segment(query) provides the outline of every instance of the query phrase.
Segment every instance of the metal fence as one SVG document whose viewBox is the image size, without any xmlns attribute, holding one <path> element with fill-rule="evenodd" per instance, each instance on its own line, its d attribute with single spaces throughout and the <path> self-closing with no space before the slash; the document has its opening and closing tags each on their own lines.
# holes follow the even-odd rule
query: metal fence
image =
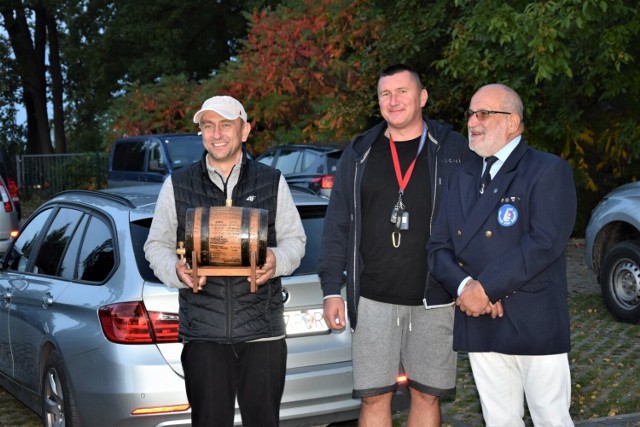
<svg viewBox="0 0 640 427">
<path fill-rule="evenodd" d="M 21 197 L 48 197 L 61 191 L 71 189 L 99 189 L 106 188 L 107 180 L 108 154 L 99 152 L 93 153 L 60 154 L 44 155 L 26 155 L 18 156 L 16 160 L 18 185 L 20 190 Z"/>
</svg>

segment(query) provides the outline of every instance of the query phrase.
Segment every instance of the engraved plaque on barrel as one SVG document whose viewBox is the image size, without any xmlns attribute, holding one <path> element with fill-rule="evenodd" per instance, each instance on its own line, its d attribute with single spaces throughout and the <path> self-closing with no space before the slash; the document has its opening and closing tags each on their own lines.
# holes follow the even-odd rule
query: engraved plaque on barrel
<svg viewBox="0 0 640 427">
<path fill-rule="evenodd" d="M 186 214 L 185 233 L 185 245 L 187 262 L 192 263 L 191 257 L 192 251 L 196 252 L 198 266 L 251 266 L 251 252 L 256 252 L 257 265 L 263 265 L 266 259 L 268 220 L 268 211 L 261 209 L 225 206 L 223 207 L 201 207 L 188 209 Z"/>
</svg>

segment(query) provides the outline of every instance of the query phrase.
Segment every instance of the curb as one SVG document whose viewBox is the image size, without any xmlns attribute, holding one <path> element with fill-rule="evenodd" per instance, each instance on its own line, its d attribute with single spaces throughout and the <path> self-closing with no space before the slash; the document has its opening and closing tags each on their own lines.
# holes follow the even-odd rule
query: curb
<svg viewBox="0 0 640 427">
<path fill-rule="evenodd" d="M 590 420 L 580 421 L 575 422 L 575 426 L 582 426 L 605 427 L 603 426 L 612 427 L 635 427 L 640 426 L 640 413 L 632 413 L 634 414 L 619 415 L 608 417 L 598 418 Z"/>
</svg>

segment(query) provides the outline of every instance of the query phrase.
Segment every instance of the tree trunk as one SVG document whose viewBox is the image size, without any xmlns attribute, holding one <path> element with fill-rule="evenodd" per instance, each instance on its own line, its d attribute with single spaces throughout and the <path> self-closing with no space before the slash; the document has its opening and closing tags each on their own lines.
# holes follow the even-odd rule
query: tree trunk
<svg viewBox="0 0 640 427">
<path fill-rule="evenodd" d="M 50 67 L 54 130 L 55 153 L 66 153 L 66 138 L 64 126 L 63 86 L 63 78 L 61 68 L 60 53 L 59 48 L 57 27 L 54 12 L 50 10 L 45 11 L 46 15 L 49 44 L 49 59 Z"/>
<path fill-rule="evenodd" d="M 21 78 L 23 89 L 25 91 L 24 98 L 32 106 L 26 110 L 28 131 L 27 152 L 42 154 L 49 154 L 53 153 L 49 129 L 47 106 L 45 66 L 44 60 L 46 36 L 46 22 L 43 18 L 43 9 L 39 4 L 34 7 L 36 17 L 34 42 L 31 37 L 25 14 L 25 6 L 20 2 L 11 2 L 9 7 L 3 6 L 0 10 L 5 22 L 5 29 L 7 30 Z"/>
</svg>

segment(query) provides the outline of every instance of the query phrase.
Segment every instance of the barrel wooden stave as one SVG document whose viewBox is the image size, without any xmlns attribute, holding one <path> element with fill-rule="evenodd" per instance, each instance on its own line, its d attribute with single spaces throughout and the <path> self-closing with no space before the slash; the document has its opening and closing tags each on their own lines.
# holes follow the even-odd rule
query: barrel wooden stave
<svg viewBox="0 0 640 427">
<path fill-rule="evenodd" d="M 188 209 L 186 214 L 185 231 L 185 248 L 188 262 L 192 263 L 191 254 L 195 249 L 198 266 L 250 266 L 251 252 L 255 250 L 257 257 L 257 265 L 263 265 L 266 259 L 268 221 L 268 214 L 267 210 L 242 207 L 200 207 Z"/>
</svg>

